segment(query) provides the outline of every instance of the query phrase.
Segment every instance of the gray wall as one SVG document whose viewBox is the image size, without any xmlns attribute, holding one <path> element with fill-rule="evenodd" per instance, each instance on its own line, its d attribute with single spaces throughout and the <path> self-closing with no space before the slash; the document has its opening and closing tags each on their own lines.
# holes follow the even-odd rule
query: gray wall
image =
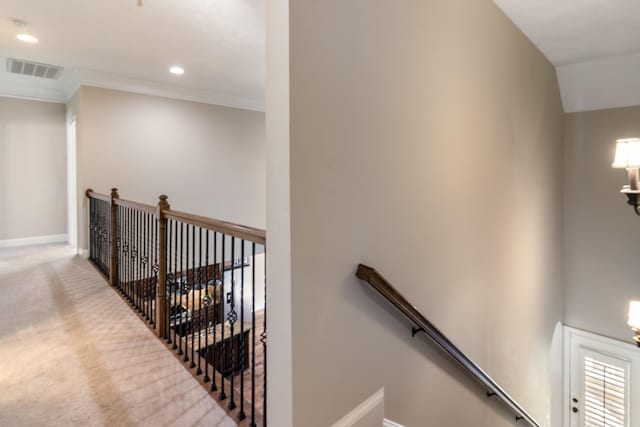
<svg viewBox="0 0 640 427">
<path fill-rule="evenodd" d="M 251 226 L 265 227 L 265 209 L 266 173 L 264 113 L 83 86 L 69 104 L 69 114 L 77 117 L 78 184 L 79 206 L 79 242 L 81 247 L 86 248 L 85 236 L 87 215 L 86 188 L 108 194 L 111 187 L 118 187 L 121 198 L 152 204 L 157 203 L 159 194 L 167 194 L 172 208 Z"/>
<path fill-rule="evenodd" d="M 565 323 L 571 326 L 628 341 L 633 334 L 626 325 L 629 300 L 640 299 L 640 264 L 638 260 L 638 242 L 640 238 L 640 219 L 626 203 L 626 197 L 619 193 L 621 186 L 627 183 L 626 170 L 611 169 L 615 147 L 615 139 L 640 136 L 640 107 L 632 107 L 566 114 L 565 125 L 565 255 L 566 293 Z"/>
<path fill-rule="evenodd" d="M 65 106 L 61 104 L 6 98 L 0 98 L 0 240 L 5 240 L 66 234 L 67 225 L 66 220 L 66 139 Z"/>
<path fill-rule="evenodd" d="M 484 368 L 546 426 L 551 409 L 550 348 L 555 325 L 562 320 L 563 300 L 561 269 L 563 116 L 554 68 L 490 0 L 412 0 L 400 3 L 387 0 L 323 1 L 303 0 L 290 3 L 290 74 L 291 292 L 293 349 L 293 426 L 327 427 L 384 385 L 386 417 L 405 425 L 462 426 L 513 426 L 513 416 L 490 402 L 482 390 L 422 337 L 412 339 L 406 323 L 353 277 L 359 261 L 374 266 L 472 358 Z"/>
</svg>

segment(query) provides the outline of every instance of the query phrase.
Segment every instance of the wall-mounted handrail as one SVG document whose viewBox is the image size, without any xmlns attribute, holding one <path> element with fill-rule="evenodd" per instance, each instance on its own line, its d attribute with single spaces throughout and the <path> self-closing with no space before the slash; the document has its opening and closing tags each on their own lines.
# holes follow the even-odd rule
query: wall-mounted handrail
<svg viewBox="0 0 640 427">
<path fill-rule="evenodd" d="M 424 332 L 443 350 L 464 368 L 487 389 L 487 396 L 496 397 L 500 400 L 515 413 L 516 421 L 524 420 L 534 427 L 540 427 L 539 423 L 518 404 L 511 396 L 474 362 L 470 359 L 459 349 L 430 322 L 403 296 L 373 268 L 360 264 L 355 275 L 361 280 L 367 283 L 414 323 L 413 333 Z"/>
</svg>

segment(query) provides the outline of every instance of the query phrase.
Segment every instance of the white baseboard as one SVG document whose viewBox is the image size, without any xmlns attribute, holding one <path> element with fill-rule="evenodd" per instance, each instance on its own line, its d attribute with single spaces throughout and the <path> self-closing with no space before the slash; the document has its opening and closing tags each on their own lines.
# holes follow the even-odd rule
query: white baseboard
<svg viewBox="0 0 640 427">
<path fill-rule="evenodd" d="M 78 254 L 83 257 L 87 259 L 89 258 L 89 251 L 86 249 L 78 248 Z"/>
<path fill-rule="evenodd" d="M 405 427 L 399 424 L 384 418 L 384 388 L 382 388 L 351 411 L 331 427 L 358 427 L 379 426 L 381 422 L 383 427 Z"/>
<path fill-rule="evenodd" d="M 68 242 L 68 234 L 61 234 L 59 235 L 55 235 L 39 236 L 23 238 L 15 239 L 0 240 L 0 248 L 6 248 L 47 244 Z"/>
<path fill-rule="evenodd" d="M 375 415 L 374 411 L 378 410 L 380 405 L 384 405 L 384 389 L 383 387 L 366 400 L 357 406 L 350 412 L 331 427 L 356 427 L 360 421 Z M 380 414 L 380 417 L 377 426 L 380 422 L 384 413 L 384 409 Z M 366 425 L 371 425 L 368 421 Z"/>
</svg>

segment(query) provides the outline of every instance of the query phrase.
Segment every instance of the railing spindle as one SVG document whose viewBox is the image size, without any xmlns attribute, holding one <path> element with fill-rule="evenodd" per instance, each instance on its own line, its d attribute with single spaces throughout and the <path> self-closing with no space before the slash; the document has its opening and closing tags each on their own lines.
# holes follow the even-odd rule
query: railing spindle
<svg viewBox="0 0 640 427">
<path fill-rule="evenodd" d="M 244 323 L 244 272 L 245 268 L 244 264 L 245 252 L 245 241 L 241 239 L 241 257 L 240 262 L 241 266 L 240 293 L 240 323 L 241 327 L 240 332 L 240 367 L 240 409 L 238 413 L 238 419 L 242 420 L 246 418 L 244 410 L 244 379 L 245 357 L 245 346 Z"/>
<path fill-rule="evenodd" d="M 218 295 L 217 287 L 223 284 L 218 285 L 218 280 L 219 270 L 217 262 L 217 241 L 218 239 L 216 231 L 213 234 L 213 262 L 214 282 L 215 288 L 213 297 L 214 305 L 214 314 L 213 343 L 212 348 L 213 353 L 211 357 L 212 364 L 215 364 L 216 354 L 215 350 L 217 343 L 217 325 L 220 321 L 220 312 L 224 310 L 222 301 L 218 301 L 217 295 Z M 213 381 L 210 390 L 213 392 L 218 391 L 216 370 L 214 365 L 212 365 L 212 375 Z M 223 290 L 221 287 L 220 298 L 222 298 Z M 218 350 L 218 355 L 222 354 Z M 219 359 L 219 355 L 218 358 L 218 364 L 220 364 Z"/>
<path fill-rule="evenodd" d="M 220 351 L 219 363 L 220 367 L 219 371 L 221 375 L 221 391 L 218 398 L 223 402 L 227 397 L 225 390 L 226 355 L 225 334 L 224 313 L 222 319 Z M 222 300 L 221 304 L 223 314 L 225 310 L 224 308 L 226 304 L 225 277 L 224 273 L 225 253 L 225 234 L 221 234 L 221 258 L 220 267 L 222 274 L 222 294 L 221 296 Z"/>
<path fill-rule="evenodd" d="M 198 297 L 198 357 L 196 375 L 202 375 L 201 362 L 201 353 L 202 345 L 201 336 L 203 319 L 202 318 L 203 315 L 202 308 L 203 290 L 206 292 L 208 284 L 205 281 L 204 285 L 204 289 L 203 289 L 202 276 L 202 230 L 201 228 L 198 228 L 198 238 L 199 242 L 198 247 L 198 280 L 199 284 Z M 207 327 L 205 324 L 205 329 Z"/>
<path fill-rule="evenodd" d="M 210 234 L 210 230 L 205 230 L 206 235 L 205 250 L 205 281 L 206 285 L 205 304 L 205 344 L 206 346 L 204 352 L 205 364 L 205 368 L 203 380 L 205 384 L 210 381 L 210 377 L 208 376 L 209 356 L 209 350 L 210 348 L 208 339 L 209 335 L 209 310 L 211 306 L 211 296 L 209 293 L 209 251 L 210 243 L 209 238 Z M 214 295 L 215 293 L 215 286 L 214 288 Z M 214 283 L 215 285 L 215 278 Z"/>
<path fill-rule="evenodd" d="M 231 255 L 230 259 L 231 269 L 231 298 L 229 312 L 227 319 L 230 325 L 230 337 L 229 341 L 231 366 L 230 374 L 231 378 L 230 382 L 230 400 L 228 405 L 228 409 L 232 410 L 236 408 L 235 398 L 235 391 L 234 382 L 236 366 L 236 359 L 234 338 L 234 329 L 237 318 L 237 314 L 235 310 L 235 275 L 234 277 L 235 270 L 234 266 L 235 248 L 235 237 L 231 236 Z M 228 345 L 224 344 L 222 345 L 226 347 Z"/>
</svg>

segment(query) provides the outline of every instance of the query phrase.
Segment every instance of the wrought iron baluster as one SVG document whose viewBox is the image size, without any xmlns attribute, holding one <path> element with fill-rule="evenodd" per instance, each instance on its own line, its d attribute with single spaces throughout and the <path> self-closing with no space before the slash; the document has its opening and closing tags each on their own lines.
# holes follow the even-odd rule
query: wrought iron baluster
<svg viewBox="0 0 640 427">
<path fill-rule="evenodd" d="M 192 296 L 191 307 L 191 359 L 190 368 L 192 369 L 196 367 L 194 358 L 195 340 L 195 327 L 196 321 L 195 317 L 196 303 L 195 299 L 196 297 L 196 287 L 195 256 L 195 229 L 196 227 L 192 225 L 191 228 L 191 241 L 192 245 L 191 256 L 191 274 L 192 276 L 191 285 Z"/>
<path fill-rule="evenodd" d="M 250 426 L 255 427 L 256 423 L 255 404 L 256 404 L 255 395 L 256 379 L 255 370 L 256 363 L 255 362 L 255 356 L 256 348 L 255 344 L 256 338 L 256 327 L 255 304 L 255 287 L 256 277 L 255 273 L 256 263 L 255 264 L 256 256 L 256 244 L 252 242 L 252 263 L 251 267 L 252 273 L 252 317 L 251 336 L 252 334 L 251 343 L 251 415 L 251 421 Z"/>
<path fill-rule="evenodd" d="M 217 383 L 217 379 L 215 363 L 216 357 L 217 335 L 217 326 L 220 321 L 221 302 L 217 300 L 218 288 L 218 280 L 219 270 L 217 262 L 217 241 L 218 239 L 216 231 L 213 234 L 213 259 L 214 289 L 213 302 L 214 306 L 213 333 L 213 340 L 211 361 L 212 365 L 212 375 L 213 381 L 210 389 L 213 393 L 218 390 Z M 222 291 L 221 293 L 221 299 L 222 297 Z"/>
<path fill-rule="evenodd" d="M 136 307 L 136 311 L 141 314 L 141 265 L 142 241 L 142 234 L 141 230 L 142 228 L 141 213 L 139 210 L 135 210 L 136 232 L 136 256 L 135 263 L 136 271 L 135 269 L 136 279 L 134 285 L 134 303 Z"/>
<path fill-rule="evenodd" d="M 89 256 L 89 260 L 93 260 L 94 256 L 93 253 L 94 249 L 93 236 L 94 218 L 93 220 L 94 214 L 94 198 L 90 197 L 89 200 Z"/>
<path fill-rule="evenodd" d="M 185 273 L 186 281 L 183 290 L 186 295 L 186 300 L 185 311 L 186 316 L 185 320 L 184 351 L 184 356 L 183 360 L 185 363 L 190 360 L 189 355 L 188 342 L 189 334 L 191 327 L 189 321 L 189 315 L 191 315 L 191 322 L 193 321 L 192 310 L 189 309 L 189 286 L 193 284 L 189 274 L 189 224 L 187 224 L 185 233 L 186 237 L 185 254 Z"/>
<path fill-rule="evenodd" d="M 173 263 L 174 267 L 173 268 L 172 295 L 172 303 L 174 323 L 173 330 L 173 334 L 174 336 L 172 349 L 175 350 L 179 347 L 176 342 L 179 338 L 177 335 L 177 311 L 179 306 L 178 302 L 177 287 L 176 287 L 178 276 L 177 260 L 178 258 L 178 248 L 177 244 L 178 238 L 178 225 L 176 221 L 173 221 L 174 242 Z"/>
<path fill-rule="evenodd" d="M 226 371 L 226 356 L 225 333 L 225 326 L 226 326 L 224 314 L 224 310 L 226 298 L 225 293 L 225 277 L 224 273 L 225 253 L 225 240 L 226 235 L 221 233 L 221 260 L 220 264 L 221 274 L 221 299 L 222 313 L 223 311 L 222 319 L 221 332 L 219 365 L 218 370 L 221 375 L 221 391 L 218 398 L 222 401 L 226 399 L 224 375 Z"/>
<path fill-rule="evenodd" d="M 158 284 L 158 286 L 165 286 L 165 290 L 168 287 L 166 302 L 166 311 L 165 309 L 166 317 L 166 335 L 165 337 L 168 344 L 172 344 L 171 333 L 171 313 L 173 297 L 172 290 L 172 284 L 174 273 L 172 269 L 172 262 L 171 262 L 173 254 L 172 247 L 173 220 L 168 220 L 167 223 L 167 270 L 166 283 Z"/>
<path fill-rule="evenodd" d="M 131 225 L 129 222 L 129 208 L 123 207 L 122 209 L 122 213 L 124 216 L 124 220 L 125 242 L 123 254 L 124 274 L 124 284 L 122 290 L 125 299 L 129 300 L 129 253 L 131 249 L 130 229 Z"/>
<path fill-rule="evenodd" d="M 244 411 L 244 381 L 245 357 L 244 313 L 244 269 L 245 247 L 245 241 L 241 239 L 241 256 L 240 263 L 241 267 L 240 290 L 240 355 L 239 359 L 240 365 L 240 409 L 237 416 L 239 420 L 245 419 L 246 415 Z"/>
<path fill-rule="evenodd" d="M 149 215 L 147 212 L 143 212 L 144 228 L 144 236 L 143 240 L 145 247 L 144 255 L 142 259 L 144 275 L 143 282 L 143 311 L 146 319 L 148 322 L 150 318 L 149 314 L 149 303 L 151 294 L 150 285 L 149 257 L 150 249 L 150 240 L 149 225 L 150 227 Z"/>
<path fill-rule="evenodd" d="M 264 293 L 263 331 L 261 335 L 261 339 L 263 346 L 263 370 L 264 368 L 263 377 L 263 427 L 267 427 L 267 298 L 266 285 L 267 271 L 266 248 L 264 248 L 264 287 L 265 285 Z"/>
<path fill-rule="evenodd" d="M 123 280 L 122 253 L 123 246 L 122 229 L 122 207 L 117 205 L 117 220 L 118 240 L 117 253 L 118 275 L 118 280 L 117 289 L 119 293 L 121 293 Z"/>
<path fill-rule="evenodd" d="M 209 333 L 209 310 L 211 306 L 211 296 L 209 293 L 209 254 L 210 242 L 209 238 L 210 234 L 210 230 L 205 230 L 206 234 L 205 251 L 205 287 L 206 291 L 205 298 L 205 348 L 204 352 L 205 364 L 204 363 L 205 368 L 203 381 L 206 385 L 210 380 L 208 375 L 209 353 L 210 348 L 208 339 Z M 215 294 L 215 287 L 214 292 Z"/>
<path fill-rule="evenodd" d="M 107 217 L 107 249 L 106 253 L 107 255 L 105 260 L 106 264 L 106 269 L 108 273 L 107 275 L 110 279 L 112 273 L 111 268 L 111 253 L 112 247 L 111 243 L 114 236 L 112 236 L 112 228 L 111 226 L 113 219 L 111 215 L 112 214 L 111 207 L 111 202 L 107 202 L 109 203 L 105 203 L 106 207 Z"/>
<path fill-rule="evenodd" d="M 184 241 L 183 237 L 184 229 L 184 223 L 180 223 L 180 269 L 179 282 L 177 281 L 178 288 L 176 292 L 179 292 L 180 300 L 177 309 L 179 315 L 178 317 L 180 323 L 177 325 L 178 329 L 179 343 L 177 355 L 180 356 L 184 354 L 182 347 L 183 322 L 182 309 L 183 291 L 182 293 L 184 269 L 183 264 L 183 255 Z"/>
<path fill-rule="evenodd" d="M 231 365 L 230 374 L 231 378 L 230 383 L 230 400 L 228 405 L 228 409 L 232 410 L 236 408 L 235 398 L 235 389 L 234 382 L 236 366 L 235 341 L 234 343 L 235 336 L 234 331 L 237 318 L 237 314 L 235 310 L 235 275 L 234 277 L 235 270 L 234 266 L 235 260 L 235 242 L 236 238 L 234 236 L 230 236 L 231 240 L 231 255 L 230 260 L 231 276 L 230 280 L 231 282 L 230 303 L 229 312 L 227 317 L 230 327 L 230 335 L 228 347 L 230 347 L 230 355 Z M 222 345 L 227 347 L 226 343 Z"/>
<path fill-rule="evenodd" d="M 159 245 L 160 245 L 158 233 L 159 233 L 159 218 L 155 214 L 152 218 L 153 224 L 153 233 L 154 237 L 153 250 L 153 283 L 154 289 L 158 292 L 157 288 L 159 285 L 158 277 L 159 267 Z M 156 317 L 157 307 L 155 307 L 155 298 L 151 298 L 151 321 L 155 330 L 156 324 Z M 168 328 L 169 323 L 167 322 L 165 325 L 165 334 Z M 166 244 L 166 235 L 165 237 L 165 242 L 162 242 L 162 244 Z M 165 282 L 161 285 L 165 287 Z"/>
<path fill-rule="evenodd" d="M 202 344 L 201 340 L 202 330 L 203 317 L 202 306 L 202 301 L 204 296 L 203 291 L 207 291 L 207 283 L 204 283 L 204 288 L 203 290 L 202 263 L 202 244 L 203 240 L 202 235 L 203 229 L 199 227 L 198 230 L 198 266 L 198 280 L 199 284 L 198 301 L 198 361 L 197 366 L 196 375 L 202 375 L 201 362 L 201 358 Z"/>
<path fill-rule="evenodd" d="M 134 269 L 135 238 L 135 226 L 133 210 L 128 208 L 129 235 L 130 245 L 129 249 L 128 264 L 129 276 L 128 283 L 127 296 L 129 301 L 133 306 L 133 281 L 135 280 Z"/>
</svg>

